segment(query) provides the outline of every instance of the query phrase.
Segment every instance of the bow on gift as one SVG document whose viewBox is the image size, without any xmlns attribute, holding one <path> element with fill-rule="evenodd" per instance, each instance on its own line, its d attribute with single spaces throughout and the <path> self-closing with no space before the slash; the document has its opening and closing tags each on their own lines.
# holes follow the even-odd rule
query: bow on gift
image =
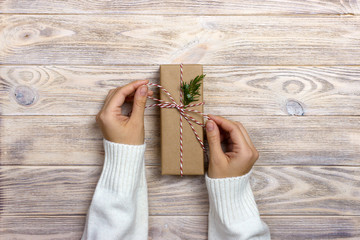
<svg viewBox="0 0 360 240">
<path fill-rule="evenodd" d="M 162 100 L 149 96 L 147 97 L 160 103 L 151 104 L 151 105 L 145 107 L 148 108 L 158 106 L 161 108 L 174 108 L 178 110 L 180 114 L 180 175 L 183 176 L 183 132 L 182 117 L 186 120 L 190 126 L 195 136 L 202 148 L 205 153 L 206 151 L 203 141 L 200 138 L 193 125 L 191 122 L 193 122 L 205 128 L 205 125 L 194 118 L 190 116 L 189 112 L 197 113 L 203 115 L 204 118 L 210 119 L 207 115 L 199 111 L 192 109 L 188 109 L 197 106 L 203 105 L 206 103 L 202 102 L 194 104 L 183 105 L 183 94 L 181 88 L 183 85 L 183 65 L 181 62 L 180 67 L 180 102 L 178 105 L 172 96 L 165 88 L 158 84 L 148 83 L 148 85 L 158 87 L 170 98 L 171 102 L 166 101 Z"/>
</svg>

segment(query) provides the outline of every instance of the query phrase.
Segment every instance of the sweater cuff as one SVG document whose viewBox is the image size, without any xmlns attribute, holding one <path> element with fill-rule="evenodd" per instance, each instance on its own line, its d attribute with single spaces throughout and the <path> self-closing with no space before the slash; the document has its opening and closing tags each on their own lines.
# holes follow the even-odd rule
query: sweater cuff
<svg viewBox="0 0 360 240">
<path fill-rule="evenodd" d="M 138 145 L 130 145 L 117 143 L 109 141 L 103 138 L 103 142 L 105 154 L 104 166 L 99 180 L 98 186 L 105 189 L 109 190 L 117 194 L 127 195 L 132 194 L 139 184 L 144 170 L 144 155 L 146 144 Z"/>
<path fill-rule="evenodd" d="M 242 176 L 237 177 L 225 178 L 209 178 L 206 172 L 205 176 L 206 180 L 206 185 L 208 190 L 210 205 L 210 214 L 217 214 L 222 222 L 229 223 L 236 221 L 244 221 L 254 216 L 259 216 L 259 213 L 257 207 L 249 181 L 250 176 L 252 172 L 252 169 L 250 172 Z"/>
</svg>

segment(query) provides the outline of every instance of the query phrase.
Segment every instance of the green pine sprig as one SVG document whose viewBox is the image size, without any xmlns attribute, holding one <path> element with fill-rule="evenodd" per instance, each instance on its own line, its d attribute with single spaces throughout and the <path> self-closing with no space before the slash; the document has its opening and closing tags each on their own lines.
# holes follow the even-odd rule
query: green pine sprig
<svg viewBox="0 0 360 240">
<path fill-rule="evenodd" d="M 193 102 L 197 101 L 200 94 L 201 81 L 203 80 L 206 75 L 202 74 L 197 76 L 192 80 L 188 83 L 184 82 L 181 87 L 181 89 L 183 93 L 183 103 L 184 105 L 188 105 Z"/>
</svg>

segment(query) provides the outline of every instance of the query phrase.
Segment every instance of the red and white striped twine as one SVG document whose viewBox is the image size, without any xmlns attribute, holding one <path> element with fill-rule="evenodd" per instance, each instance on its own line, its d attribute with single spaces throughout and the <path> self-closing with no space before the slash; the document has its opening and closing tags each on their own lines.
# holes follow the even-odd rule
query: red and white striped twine
<svg viewBox="0 0 360 240">
<path fill-rule="evenodd" d="M 180 114 L 180 172 L 181 178 L 183 175 L 183 142 L 182 137 L 183 131 L 182 118 L 182 114 Z M 181 87 L 183 84 L 183 65 L 181 62 L 180 67 L 180 105 L 183 105 L 183 100 L 182 102 L 183 96 Z"/>
<path fill-rule="evenodd" d="M 174 108 L 178 110 L 180 114 L 180 175 L 183 176 L 183 131 L 182 116 L 188 122 L 196 138 L 200 144 L 204 152 L 206 152 L 206 150 L 203 142 L 200 138 L 193 125 L 191 121 L 205 128 L 205 125 L 197 120 L 191 116 L 186 112 L 191 112 L 201 114 L 205 118 L 210 119 L 207 115 L 199 111 L 192 109 L 188 109 L 196 106 L 204 105 L 206 103 L 202 102 L 194 104 L 183 105 L 183 96 L 181 88 L 180 91 L 180 104 L 177 104 L 173 97 L 171 95 L 165 88 L 158 84 L 148 83 L 148 85 L 152 86 L 156 86 L 166 93 L 169 98 L 170 98 L 171 102 L 169 102 L 162 100 L 149 96 L 147 97 L 153 100 L 160 102 L 161 103 L 152 104 L 145 107 L 148 108 L 158 106 L 161 108 Z M 180 88 L 183 84 L 183 65 L 181 62 L 180 67 Z"/>
</svg>

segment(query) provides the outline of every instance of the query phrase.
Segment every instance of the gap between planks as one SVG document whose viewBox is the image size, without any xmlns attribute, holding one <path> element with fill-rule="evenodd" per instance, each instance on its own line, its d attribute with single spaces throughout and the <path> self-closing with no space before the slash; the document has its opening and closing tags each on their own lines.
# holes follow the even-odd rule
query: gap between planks
<svg viewBox="0 0 360 240">
<path fill-rule="evenodd" d="M 279 215 L 259 214 L 262 216 L 270 216 L 273 218 L 280 218 L 287 217 L 291 218 L 292 217 L 297 217 L 316 218 L 329 218 L 348 217 L 356 217 L 360 216 L 360 215 L 306 215 L 302 214 L 284 215 L 286 216 Z M 52 217 L 50 216 L 59 217 L 57 216 L 72 217 L 79 216 L 81 217 L 87 215 L 85 214 L 48 214 L 50 215 L 44 214 L 39 214 L 37 215 L 32 215 L 32 217 Z M 178 217 L 180 218 L 185 216 L 185 217 L 189 216 L 194 217 L 202 217 L 205 215 L 154 215 L 154 216 L 167 218 L 165 217 Z M 10 217 L 18 217 L 27 216 L 29 215 L 23 214 L 17 214 Z"/>
<path fill-rule="evenodd" d="M 257 115 L 221 115 L 221 116 L 226 118 L 243 117 L 257 117 L 255 116 L 264 117 L 292 117 L 297 118 L 295 117 L 301 118 L 305 118 L 309 117 L 314 118 L 314 117 L 318 118 L 327 117 L 332 117 L 336 118 L 345 117 L 359 117 L 360 115 L 359 114 L 351 115 L 300 115 L 272 115 L 274 114 L 268 115 L 261 115 L 255 114 Z M 1 115 L 0 113 L 0 118 L 7 118 L 28 117 L 77 117 L 93 117 L 97 116 L 93 114 L 85 115 L 78 115 L 72 114 L 68 115 L 62 114 L 58 115 L 48 114 L 28 115 L 29 114 L 24 115 L 14 114 L 15 115 L 7 114 Z M 148 114 L 146 112 L 144 116 L 159 116 L 156 114 Z"/>
<path fill-rule="evenodd" d="M 0 162 L 0 168 L 3 167 L 14 167 L 12 168 L 21 167 L 30 167 L 28 168 L 35 167 L 49 167 L 53 168 L 58 167 L 72 167 L 92 167 L 103 166 L 103 164 L 76 164 L 72 165 L 68 164 L 63 165 L 59 164 L 53 164 L 49 165 L 41 164 L 1 164 Z M 289 164 L 285 164 L 269 165 L 255 164 L 254 167 L 272 167 L 270 168 L 279 167 L 305 167 L 303 168 L 310 167 L 320 167 L 318 168 L 331 167 L 354 168 L 359 168 L 360 166 L 360 165 L 316 165 L 296 164 L 291 165 Z M 159 164 L 147 164 L 144 166 L 153 167 L 162 166 Z"/>
<path fill-rule="evenodd" d="M 239 65 L 235 64 L 202 64 L 200 65 L 212 67 L 210 66 L 219 67 L 251 67 L 360 67 L 360 65 L 358 64 L 318 64 L 314 65 L 304 64 L 293 65 L 289 64 L 280 64 L 276 65 L 270 64 L 243 64 Z M 8 63 L 0 65 L 4 67 L 10 66 L 8 67 L 15 66 L 31 66 L 35 67 L 40 66 L 44 67 L 51 66 L 61 67 L 65 66 L 84 67 L 150 67 L 159 66 L 162 64 L 105 64 L 98 64 L 94 65 L 88 64 L 66 64 L 68 65 L 55 63 L 53 64 L 35 64 L 31 63 L 29 64 L 23 63 L 19 64 Z M 166 64 L 180 64 L 180 62 L 178 63 L 163 63 Z M 193 64 L 191 63 L 183 63 L 186 64 Z M 196 64 L 198 63 L 193 63 Z"/>
<path fill-rule="evenodd" d="M 295 218 L 299 217 L 312 218 L 340 218 L 344 217 L 348 218 L 355 217 L 360 217 L 360 215 L 310 215 L 302 214 L 282 215 L 261 214 L 260 215 L 261 217 L 282 218 Z M 6 214 L 1 216 L 8 217 L 32 217 L 36 218 L 47 217 L 84 217 L 88 214 L 86 213 L 82 214 Z M 155 215 L 149 214 L 149 216 L 154 217 L 161 217 L 165 218 L 170 217 L 179 217 L 177 218 L 186 217 L 203 217 L 208 215 Z"/>
<path fill-rule="evenodd" d="M 154 14 L 148 13 L 94 13 L 53 13 L 49 12 L 39 13 L 35 13 L 7 12 L 1 13 L 0 11 L 0 15 L 32 15 L 36 16 L 45 15 L 58 15 L 75 16 L 79 15 L 92 16 L 124 16 L 128 15 L 135 16 L 268 16 L 275 17 L 279 16 L 279 17 L 283 16 L 290 17 L 317 17 L 317 16 L 321 17 L 344 16 L 357 17 L 360 15 L 353 13 L 336 13 L 332 14 L 328 13 L 304 14 L 305 13 L 293 14 L 273 14 L 269 13 L 263 14 L 264 13 L 255 14 L 257 13 L 250 14 L 252 13 L 246 14 L 211 14 L 201 13 L 197 14 L 191 13 L 185 14 L 187 13 L 178 13 L 174 14 L 168 13 L 152 13 Z"/>
<path fill-rule="evenodd" d="M 123 1 L 107 1 L 106 5 L 98 1 L 76 1 L 70 0 L 49 2 L 42 0 L 38 0 L 36 6 L 27 0 L 23 1 L 9 0 L 3 4 L 3 12 L 12 14 L 17 13 L 64 14 L 85 14 L 89 15 L 96 14 L 156 14 L 160 15 L 175 14 L 191 15 L 196 14 L 207 15 L 211 14 L 222 15 L 226 14 L 243 15 L 305 15 L 326 14 L 330 15 L 359 14 L 359 5 L 357 0 L 349 1 L 335 1 L 323 0 L 313 1 L 309 0 L 299 1 L 277 0 L 271 1 L 252 1 L 246 0 L 241 2 L 232 0 L 206 1 L 191 1 L 187 0 L 183 1 L 171 1 L 167 0 L 163 1 L 140 1 L 136 2 L 127 0 Z"/>
</svg>

